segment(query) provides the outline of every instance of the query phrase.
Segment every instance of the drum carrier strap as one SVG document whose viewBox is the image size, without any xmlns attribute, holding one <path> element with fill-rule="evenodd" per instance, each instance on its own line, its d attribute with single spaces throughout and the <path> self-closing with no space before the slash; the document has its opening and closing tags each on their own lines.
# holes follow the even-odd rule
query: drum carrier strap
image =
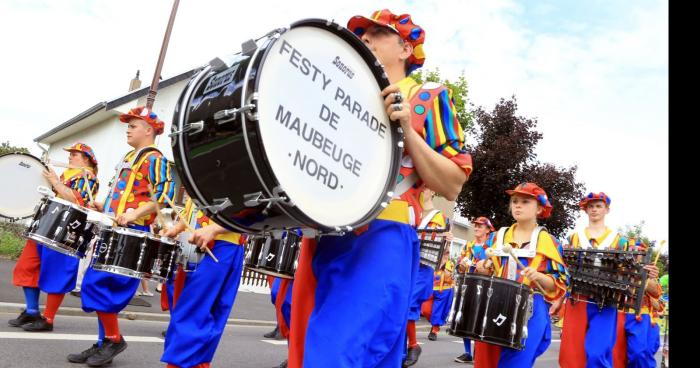
<svg viewBox="0 0 700 368">
<path fill-rule="evenodd" d="M 585 228 L 580 227 L 577 232 L 579 243 L 582 249 L 588 249 L 593 248 L 588 238 L 585 233 Z M 617 232 L 611 231 L 601 244 L 596 249 L 609 249 L 613 242 L 617 236 Z"/>
<path fill-rule="evenodd" d="M 505 233 L 508 229 L 508 227 L 503 227 L 498 230 L 496 245 L 494 249 L 496 256 L 508 257 L 508 271 L 507 278 L 511 280 L 516 280 L 517 276 L 517 264 L 514 258 L 509 256 L 509 254 L 503 251 Z M 519 258 L 534 258 L 536 255 L 537 244 L 540 233 L 544 227 L 538 226 L 532 231 L 530 242 L 526 248 L 517 249 L 513 248 L 513 253 Z"/>
</svg>

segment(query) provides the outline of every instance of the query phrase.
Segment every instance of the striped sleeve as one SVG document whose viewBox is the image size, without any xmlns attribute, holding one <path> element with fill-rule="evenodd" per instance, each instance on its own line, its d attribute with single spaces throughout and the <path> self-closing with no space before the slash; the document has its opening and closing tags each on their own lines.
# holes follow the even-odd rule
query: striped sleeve
<svg viewBox="0 0 700 368">
<path fill-rule="evenodd" d="M 452 97 L 452 91 L 445 87 L 433 101 L 432 107 L 426 114 L 423 136 L 430 147 L 457 164 L 465 173 L 468 178 L 472 170 L 472 159 L 465 149 L 465 136 L 457 117 L 457 110 Z"/>
<path fill-rule="evenodd" d="M 72 177 L 66 185 L 72 190 L 74 195 L 79 201 L 79 205 L 84 205 L 90 201 L 90 197 L 88 193 L 92 194 L 93 199 L 96 195 L 98 190 L 98 182 L 96 177 L 90 173 L 86 174 L 87 182 L 82 175 L 78 176 L 78 175 Z"/>
<path fill-rule="evenodd" d="M 151 154 L 148 160 L 148 177 L 149 181 L 153 187 L 154 195 L 159 203 L 165 203 L 165 195 L 172 201 L 175 195 L 175 185 L 172 173 L 172 166 L 165 157 L 159 154 Z"/>
<path fill-rule="evenodd" d="M 543 261 L 538 266 L 537 271 L 542 273 L 552 278 L 555 284 L 556 290 L 545 295 L 545 299 L 551 302 L 559 299 L 566 294 L 570 284 L 570 276 L 566 267 L 562 260 L 563 248 L 560 242 L 554 237 L 548 234 L 553 241 L 558 253 L 558 257 L 545 256 Z M 538 253 L 542 254 L 539 248 L 538 249 Z M 544 252 L 546 255 L 548 252 Z"/>
</svg>

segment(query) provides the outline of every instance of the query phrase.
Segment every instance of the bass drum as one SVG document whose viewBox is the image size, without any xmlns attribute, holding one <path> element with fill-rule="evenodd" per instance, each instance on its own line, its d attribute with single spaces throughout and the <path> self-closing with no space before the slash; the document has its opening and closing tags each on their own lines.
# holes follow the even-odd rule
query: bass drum
<svg viewBox="0 0 700 368">
<path fill-rule="evenodd" d="M 292 24 L 289 29 L 278 29 L 257 41 L 243 43 L 243 51 L 226 60 L 216 58 L 190 80 L 176 105 L 171 136 L 177 170 L 193 200 L 212 220 L 232 231 L 258 233 L 295 228 L 311 228 L 323 233 L 351 231 L 373 220 L 391 200 L 399 171 L 403 144 L 399 125 L 389 122 L 380 93 L 389 83 L 383 68 L 368 48 L 350 31 L 334 23 L 318 19 L 307 19 Z"/>
<path fill-rule="evenodd" d="M 24 153 L 10 153 L 0 156 L 0 175 L 2 175 L 2 180 L 0 180 L 0 217 L 16 220 L 32 217 L 40 202 L 44 195 L 37 190 L 40 186 L 46 187 L 49 193 L 52 185 L 42 176 L 42 171 L 48 169 L 46 165 L 39 159 L 32 155 Z"/>
</svg>

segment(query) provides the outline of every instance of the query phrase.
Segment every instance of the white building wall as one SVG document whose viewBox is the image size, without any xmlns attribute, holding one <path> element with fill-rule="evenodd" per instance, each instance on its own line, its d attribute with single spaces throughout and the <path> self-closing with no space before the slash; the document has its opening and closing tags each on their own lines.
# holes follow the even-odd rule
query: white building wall
<svg viewBox="0 0 700 368">
<path fill-rule="evenodd" d="M 114 169 L 124 155 L 133 148 L 126 143 L 126 124 L 120 122 L 116 116 L 103 121 L 57 141 L 51 144 L 49 148 L 49 159 L 68 163 L 68 153 L 62 149 L 79 141 L 93 147 L 99 166 L 98 179 L 100 183 L 99 191 L 95 200 L 103 201 L 108 194 L 108 185 L 115 173 Z M 154 112 L 165 122 L 164 133 L 156 137 L 156 146 L 169 160 L 173 161 L 171 142 L 168 134 L 171 130 L 171 124 L 176 103 L 188 80 L 184 80 L 159 90 L 153 108 Z M 146 104 L 146 97 L 144 97 L 113 109 L 122 112 L 127 112 L 130 108 Z M 59 176 L 63 169 L 55 168 Z"/>
</svg>

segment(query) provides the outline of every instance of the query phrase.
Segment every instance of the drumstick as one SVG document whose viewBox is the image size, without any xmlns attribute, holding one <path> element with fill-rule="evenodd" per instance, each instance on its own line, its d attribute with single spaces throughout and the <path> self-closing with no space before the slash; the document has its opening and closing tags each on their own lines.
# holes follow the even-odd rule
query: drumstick
<svg viewBox="0 0 700 368">
<path fill-rule="evenodd" d="M 176 211 L 176 215 L 182 223 L 186 226 L 187 230 L 192 232 L 193 233 L 195 232 L 195 228 L 194 230 L 187 222 L 183 220 L 176 208 L 174 204 L 170 199 L 168 196 L 164 196 L 165 199 L 168 204 L 172 209 Z M 207 254 L 217 263 L 219 262 L 217 258 L 214 255 L 209 248 L 205 246 L 204 249 L 206 253 Z"/>
<path fill-rule="evenodd" d="M 167 225 L 166 224 L 162 214 L 160 212 L 160 206 L 157 200 L 156 200 L 152 185 L 148 183 L 148 188 L 150 193 L 150 197 L 153 204 L 154 203 L 156 209 L 156 213 L 157 217 L 163 228 Z"/>
<path fill-rule="evenodd" d="M 666 242 L 666 240 L 661 240 L 661 246 L 655 257 L 653 264 L 656 265 L 658 261 L 659 257 L 664 249 L 665 249 L 664 246 Z"/>
<path fill-rule="evenodd" d="M 514 255 L 512 246 L 508 244 L 505 244 L 502 249 L 512 257 L 517 263 L 519 267 L 523 269 L 527 267 Z M 546 295 L 546 293 L 541 285 L 535 280 L 531 280 L 535 285 L 543 294 L 544 295 Z"/>
<path fill-rule="evenodd" d="M 76 166 L 71 164 L 69 164 L 52 160 L 48 159 L 50 160 L 47 160 L 47 164 L 58 167 L 68 168 L 85 170 L 86 169 L 89 167 Z"/>
<path fill-rule="evenodd" d="M 92 194 L 92 189 L 89 184 L 89 180 L 86 174 L 86 170 L 82 170 L 82 175 L 88 189 L 88 194 L 89 200 L 91 205 L 96 208 Z"/>
</svg>

